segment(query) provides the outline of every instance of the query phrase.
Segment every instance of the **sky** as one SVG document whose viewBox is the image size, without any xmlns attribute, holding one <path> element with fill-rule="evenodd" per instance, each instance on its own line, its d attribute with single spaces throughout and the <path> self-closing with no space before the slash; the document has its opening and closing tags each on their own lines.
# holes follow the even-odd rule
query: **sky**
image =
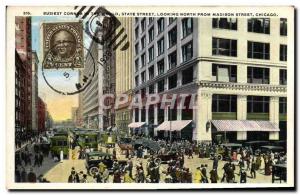
<svg viewBox="0 0 300 195">
<path fill-rule="evenodd" d="M 59 121 L 69 119 L 71 118 L 71 111 L 72 107 L 78 107 L 78 94 L 74 95 L 62 95 L 52 90 L 46 83 L 42 74 L 42 64 L 43 60 L 42 57 L 41 38 L 40 31 L 41 27 L 41 23 L 46 22 L 76 21 L 75 16 L 64 17 L 48 16 L 32 16 L 32 50 L 35 50 L 37 53 L 39 61 L 38 72 L 38 93 L 39 95 L 47 105 L 48 110 L 54 120 L 55 121 Z M 66 70 L 56 71 L 58 70 L 50 70 L 48 71 L 44 71 L 45 76 L 48 82 L 55 88 L 60 90 L 71 89 L 75 90 L 74 85 L 78 80 L 78 71 L 67 70 L 71 75 L 68 79 L 63 74 Z M 88 48 L 91 40 L 88 36 L 84 34 L 84 46 Z"/>
</svg>

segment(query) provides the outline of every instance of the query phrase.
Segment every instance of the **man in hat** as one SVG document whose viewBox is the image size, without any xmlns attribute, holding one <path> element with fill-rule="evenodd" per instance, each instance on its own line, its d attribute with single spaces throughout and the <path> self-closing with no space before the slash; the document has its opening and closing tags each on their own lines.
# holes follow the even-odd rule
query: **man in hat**
<svg viewBox="0 0 300 195">
<path fill-rule="evenodd" d="M 79 177 L 74 168 L 75 167 L 72 167 L 71 174 L 70 174 L 68 179 L 68 183 L 79 183 L 80 182 Z"/>
<path fill-rule="evenodd" d="M 247 174 L 245 170 L 245 168 L 242 168 L 240 175 L 240 183 L 247 183 Z"/>
<path fill-rule="evenodd" d="M 219 179 L 219 177 L 216 169 L 212 169 L 210 172 L 210 177 L 211 183 L 217 183 L 217 182 Z"/>
<path fill-rule="evenodd" d="M 28 174 L 28 182 L 35 183 L 37 179 L 36 174 L 34 173 L 32 168 L 30 168 L 30 172 Z"/>
</svg>

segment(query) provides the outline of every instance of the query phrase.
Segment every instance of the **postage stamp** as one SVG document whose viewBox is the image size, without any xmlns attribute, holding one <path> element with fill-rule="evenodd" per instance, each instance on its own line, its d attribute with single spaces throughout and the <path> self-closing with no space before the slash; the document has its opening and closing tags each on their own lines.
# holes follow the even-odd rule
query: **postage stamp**
<svg viewBox="0 0 300 195">
<path fill-rule="evenodd" d="M 84 56 L 83 54 L 84 50 L 82 46 L 83 44 L 83 25 L 80 21 L 78 22 L 58 22 L 44 23 L 42 24 L 43 32 L 42 38 L 43 46 L 43 53 L 46 59 L 43 65 L 45 69 L 50 69 L 57 68 L 55 69 L 64 68 L 84 68 Z"/>
<path fill-rule="evenodd" d="M 295 189 L 295 125 L 294 121 L 295 75 L 295 33 L 295 8 L 291 6 L 274 7 L 262 6 L 241 6 L 237 7 L 223 6 L 159 6 L 131 6 L 79 6 L 25 7 L 7 6 L 7 13 L 7 111 L 7 166 L 6 173 L 8 189 L 102 189 L 127 189 L 142 190 L 165 189 L 272 189 Z"/>
</svg>

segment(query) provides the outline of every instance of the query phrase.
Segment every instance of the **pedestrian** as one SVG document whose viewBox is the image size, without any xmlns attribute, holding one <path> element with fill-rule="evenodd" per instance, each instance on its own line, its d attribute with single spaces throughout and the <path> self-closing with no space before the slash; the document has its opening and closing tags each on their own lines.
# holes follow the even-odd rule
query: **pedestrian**
<svg viewBox="0 0 300 195">
<path fill-rule="evenodd" d="M 256 177 L 256 162 L 253 157 L 251 164 L 250 162 L 250 173 L 252 178 L 255 179 Z"/>
<path fill-rule="evenodd" d="M 194 183 L 201 183 L 202 179 L 202 176 L 201 167 L 197 167 L 197 168 L 194 175 L 194 180 L 193 178 Z"/>
<path fill-rule="evenodd" d="M 63 150 L 61 150 L 60 153 L 60 162 L 62 162 L 64 158 Z"/>
<path fill-rule="evenodd" d="M 109 172 L 107 168 L 105 166 L 104 171 L 102 175 L 102 177 L 103 183 L 107 183 L 109 178 Z"/>
<path fill-rule="evenodd" d="M 133 183 L 134 181 L 130 175 L 129 171 L 126 171 L 124 177 L 124 183 Z"/>
<path fill-rule="evenodd" d="M 44 153 L 40 152 L 39 157 L 39 165 L 42 166 L 43 162 L 43 158 L 44 160 L 43 155 L 43 154 Z"/>
<path fill-rule="evenodd" d="M 213 161 L 213 169 L 218 169 L 218 157 L 216 154 Z"/>
<path fill-rule="evenodd" d="M 83 174 L 83 177 L 81 181 L 79 182 L 82 183 L 88 183 L 87 176 L 86 174 Z"/>
<path fill-rule="evenodd" d="M 247 183 L 247 174 L 245 170 L 245 168 L 242 168 L 240 175 L 240 183 Z"/>
<path fill-rule="evenodd" d="M 27 173 L 24 167 L 22 167 L 21 178 L 21 182 L 27 182 Z"/>
<path fill-rule="evenodd" d="M 113 183 L 121 183 L 121 174 L 119 170 L 117 170 L 114 172 L 113 179 Z"/>
<path fill-rule="evenodd" d="M 34 173 L 32 168 L 30 168 L 30 173 L 29 171 L 27 178 L 28 176 L 28 182 L 32 183 L 36 183 L 37 179 L 36 174 Z"/>
<path fill-rule="evenodd" d="M 95 182 L 98 183 L 102 183 L 102 178 L 100 173 L 98 172 L 96 172 L 94 176 Z"/>
<path fill-rule="evenodd" d="M 35 154 L 34 161 L 34 166 L 33 164 L 34 167 L 37 166 L 39 167 L 40 166 L 39 162 L 39 158 L 38 154 Z"/>
<path fill-rule="evenodd" d="M 207 170 L 206 172 L 207 163 L 206 165 L 202 165 L 201 168 L 202 178 L 201 182 L 204 183 L 208 183 L 207 174 Z"/>
<path fill-rule="evenodd" d="M 210 177 L 211 183 L 217 183 L 217 182 L 219 179 L 219 177 L 216 169 L 212 169 L 210 172 Z"/>
<path fill-rule="evenodd" d="M 71 172 L 71 173 L 68 179 L 68 183 L 79 183 L 80 182 L 79 177 L 75 170 L 73 168 Z"/>
<path fill-rule="evenodd" d="M 15 174 L 15 182 L 21 182 L 21 174 L 19 169 L 17 168 L 16 167 Z"/>
</svg>

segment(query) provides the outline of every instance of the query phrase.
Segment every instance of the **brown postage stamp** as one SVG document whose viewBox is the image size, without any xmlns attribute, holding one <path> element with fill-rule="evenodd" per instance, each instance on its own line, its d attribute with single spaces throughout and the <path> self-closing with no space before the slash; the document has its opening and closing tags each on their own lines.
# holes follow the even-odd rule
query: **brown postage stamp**
<svg viewBox="0 0 300 195">
<path fill-rule="evenodd" d="M 64 23 L 59 22 L 43 23 L 42 27 L 43 31 L 42 41 L 43 47 L 43 54 L 44 58 L 43 67 L 44 69 L 79 68 L 83 68 L 83 33 L 82 24 L 79 20 L 79 22 L 62 22 Z"/>
</svg>

